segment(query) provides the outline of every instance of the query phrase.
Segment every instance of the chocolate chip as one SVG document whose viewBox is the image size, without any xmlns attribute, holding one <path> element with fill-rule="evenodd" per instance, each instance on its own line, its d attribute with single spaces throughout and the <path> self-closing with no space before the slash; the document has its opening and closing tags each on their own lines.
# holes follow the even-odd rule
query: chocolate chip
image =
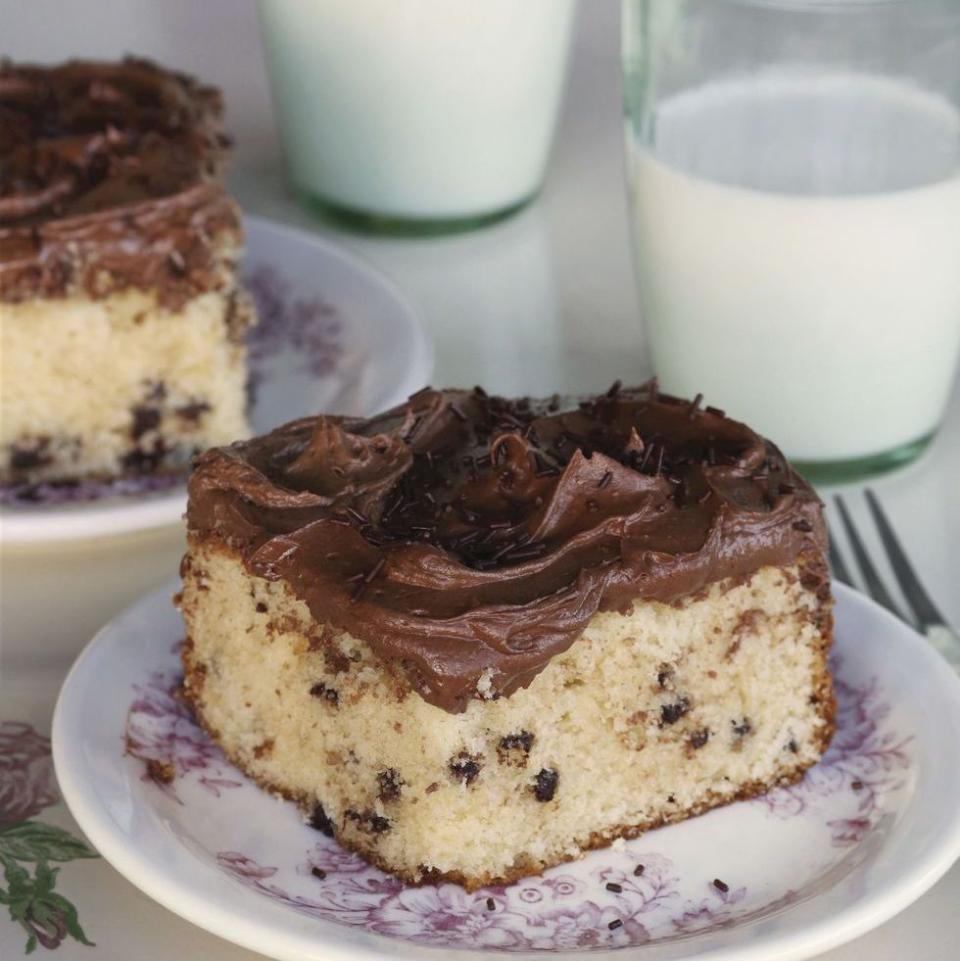
<svg viewBox="0 0 960 961">
<path fill-rule="evenodd" d="M 492 897 L 488 897 L 486 900 L 486 906 L 487 910 L 491 912 L 495 910 L 496 904 Z"/>
<path fill-rule="evenodd" d="M 535 735 L 531 732 L 522 729 L 521 731 L 504 736 L 499 740 L 497 748 L 498 759 L 500 763 L 511 764 L 521 767 L 526 765 L 529 753 L 535 740 Z"/>
<path fill-rule="evenodd" d="M 264 602 L 258 602 L 255 609 L 257 613 L 267 613 L 268 607 Z"/>
<path fill-rule="evenodd" d="M 158 439 L 154 444 L 152 450 L 148 451 L 137 448 L 128 451 L 122 458 L 122 465 L 126 471 L 135 474 L 151 473 L 157 470 L 168 450 L 162 439 Z"/>
<path fill-rule="evenodd" d="M 195 424 L 198 423 L 201 417 L 212 409 L 210 404 L 204 401 L 193 401 L 175 409 L 176 415 L 187 422 Z"/>
<path fill-rule="evenodd" d="M 662 666 L 657 674 L 657 684 L 661 689 L 665 688 L 667 684 L 673 676 L 674 672 L 672 668 L 668 666 Z"/>
<path fill-rule="evenodd" d="M 345 812 L 345 817 L 355 823 L 360 831 L 370 834 L 379 834 L 390 830 L 391 825 L 388 819 L 371 811 L 358 812 L 351 809 Z"/>
<path fill-rule="evenodd" d="M 549 768 L 544 768 L 537 773 L 534 784 L 532 788 L 537 800 L 541 802 L 549 802 L 554 798 L 558 784 L 559 776 L 556 770 Z"/>
<path fill-rule="evenodd" d="M 480 774 L 482 757 L 478 755 L 471 755 L 465 752 L 461 752 L 449 761 L 449 769 L 453 777 L 469 786 Z"/>
<path fill-rule="evenodd" d="M 744 718 L 741 722 L 731 721 L 733 733 L 738 737 L 743 737 L 752 732 L 752 724 L 749 718 Z"/>
<path fill-rule="evenodd" d="M 378 773 L 377 778 L 379 788 L 378 796 L 381 801 L 386 802 L 392 801 L 398 799 L 401 793 L 401 787 L 406 783 L 395 768 L 388 768 Z"/>
<path fill-rule="evenodd" d="M 517 733 L 508 735 L 501 738 L 499 743 L 499 747 L 505 750 L 510 750 L 516 748 L 520 748 L 528 754 L 535 739 L 535 734 L 525 730 L 523 730 Z"/>
<path fill-rule="evenodd" d="M 339 697 L 337 690 L 332 688 L 328 688 L 324 682 L 318 682 L 311 687 L 309 693 L 314 697 L 323 699 L 334 706 L 338 706 Z"/>
<path fill-rule="evenodd" d="M 33 447 L 25 447 L 17 445 L 10 445 L 10 468 L 16 471 L 26 471 L 45 466 L 52 462 L 52 457 L 47 453 L 50 443 L 50 438 L 41 438 Z"/>
<path fill-rule="evenodd" d="M 689 698 L 683 697 L 673 703 L 662 705 L 660 712 L 660 727 L 674 724 L 690 710 Z"/>
<path fill-rule="evenodd" d="M 335 834 L 334 824 L 326 814 L 322 805 L 318 801 L 314 806 L 308 823 L 313 828 L 319 831 L 326 836 L 333 838 Z"/>
<path fill-rule="evenodd" d="M 149 431 L 156 429 L 161 421 L 161 413 L 159 408 L 142 405 L 138 405 L 132 409 L 132 422 L 130 432 L 132 439 L 137 440 Z"/>
<path fill-rule="evenodd" d="M 710 732 L 708 728 L 702 728 L 691 735 L 689 739 L 690 746 L 694 749 L 698 749 L 704 746 L 707 742 L 709 740 Z"/>
</svg>

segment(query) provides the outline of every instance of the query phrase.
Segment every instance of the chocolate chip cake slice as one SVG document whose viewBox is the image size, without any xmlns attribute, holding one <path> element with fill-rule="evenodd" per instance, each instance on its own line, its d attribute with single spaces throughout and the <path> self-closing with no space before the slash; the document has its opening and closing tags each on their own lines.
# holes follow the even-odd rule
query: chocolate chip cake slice
<svg viewBox="0 0 960 961">
<path fill-rule="evenodd" d="M 832 624 L 821 504 L 774 446 L 716 409 L 658 394 L 655 384 L 628 390 L 615 386 L 607 394 L 581 402 L 506 400 L 474 392 L 423 390 L 398 409 L 368 420 L 316 417 L 299 420 L 260 438 L 203 454 L 191 479 L 181 604 L 188 631 L 184 689 L 203 724 L 232 760 L 263 786 L 298 802 L 313 825 L 381 867 L 415 883 L 447 878 L 470 888 L 533 874 L 594 847 L 795 781 L 820 758 L 832 734 L 834 706 L 827 660 Z"/>
<path fill-rule="evenodd" d="M 120 63 L 72 62 L 52 67 L 0 64 L 0 401 L 0 484 L 17 485 L 183 470 L 196 450 L 247 436 L 244 334 L 253 312 L 238 284 L 235 270 L 243 238 L 239 210 L 218 182 L 227 143 L 221 128 L 220 92 L 144 61 L 129 59 Z"/>
</svg>

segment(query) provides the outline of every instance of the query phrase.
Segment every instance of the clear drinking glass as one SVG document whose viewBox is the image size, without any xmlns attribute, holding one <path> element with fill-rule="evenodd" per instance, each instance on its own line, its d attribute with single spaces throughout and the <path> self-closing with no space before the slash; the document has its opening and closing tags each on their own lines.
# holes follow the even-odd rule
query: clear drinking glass
<svg viewBox="0 0 960 961">
<path fill-rule="evenodd" d="M 960 351 L 960 0 L 624 0 L 623 38 L 627 152 L 637 277 L 656 371 L 665 389 L 690 396 L 702 391 L 708 400 L 771 437 L 815 477 L 840 480 L 896 466 L 913 458 L 928 444 L 944 414 Z"/>
<path fill-rule="evenodd" d="M 472 227 L 503 217 L 529 202 L 542 185 L 562 93 L 575 0 L 261 0 L 260 13 L 272 88 L 291 179 L 298 191 L 314 204 L 357 226 L 394 232 L 432 233 Z"/>
</svg>

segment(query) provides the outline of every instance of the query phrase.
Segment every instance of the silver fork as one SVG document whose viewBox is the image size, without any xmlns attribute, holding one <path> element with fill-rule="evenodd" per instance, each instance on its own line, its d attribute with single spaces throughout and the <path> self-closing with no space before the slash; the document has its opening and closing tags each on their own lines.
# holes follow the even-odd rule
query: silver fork
<svg viewBox="0 0 960 961">
<path fill-rule="evenodd" d="M 841 495 L 835 495 L 834 500 L 867 592 L 876 601 L 902 620 L 918 629 L 955 669 L 960 673 L 960 636 L 947 622 L 921 583 L 875 494 L 869 488 L 865 492 L 866 502 L 896 581 L 904 598 L 912 613 L 912 617 L 905 616 L 889 593 L 868 553 Z M 855 587 L 850 571 L 837 548 L 836 539 L 831 532 L 829 547 L 829 562 L 835 579 Z"/>
</svg>

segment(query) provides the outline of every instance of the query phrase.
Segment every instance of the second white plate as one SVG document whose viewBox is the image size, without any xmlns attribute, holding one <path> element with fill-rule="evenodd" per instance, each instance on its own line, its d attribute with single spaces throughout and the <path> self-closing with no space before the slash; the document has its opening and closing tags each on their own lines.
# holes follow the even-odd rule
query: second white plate
<svg viewBox="0 0 960 961">
<path fill-rule="evenodd" d="M 412 306 L 391 281 L 355 256 L 319 236 L 256 217 L 246 217 L 247 249 L 243 271 L 245 283 L 257 301 L 261 321 L 248 335 L 252 381 L 251 423 L 259 434 L 297 417 L 319 412 L 369 416 L 392 406 L 429 382 L 433 363 L 432 345 Z M 9 505 L 0 509 L 0 537 L 5 545 L 19 545 L 130 533 L 176 522 L 186 508 L 183 483 L 159 485 L 148 480 L 111 487 L 93 487 L 68 500 L 54 494 L 48 501 Z"/>
</svg>

